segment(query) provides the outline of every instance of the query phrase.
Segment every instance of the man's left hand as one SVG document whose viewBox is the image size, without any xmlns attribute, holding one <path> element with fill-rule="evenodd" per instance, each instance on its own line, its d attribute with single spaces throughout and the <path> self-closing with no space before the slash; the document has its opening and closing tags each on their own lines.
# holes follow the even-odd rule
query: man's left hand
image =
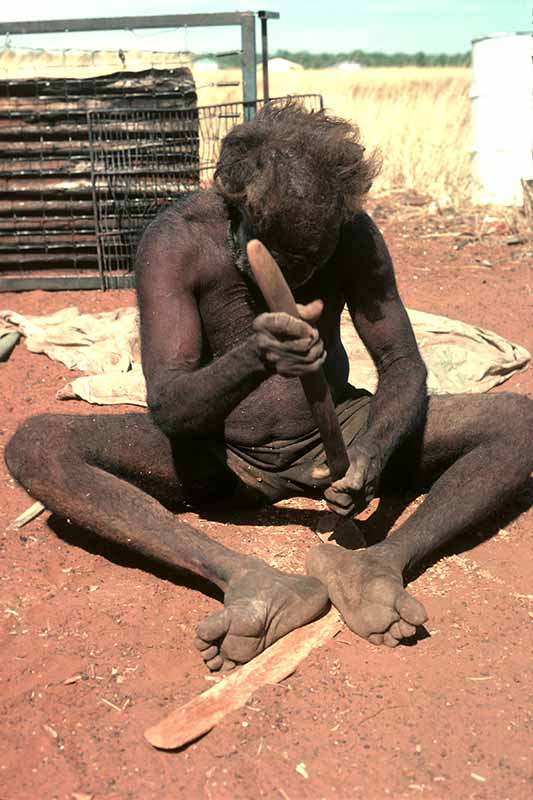
<svg viewBox="0 0 533 800">
<path fill-rule="evenodd" d="M 339 515 L 350 516 L 360 512 L 366 508 L 376 494 L 382 467 L 382 460 L 381 455 L 377 447 L 361 443 L 353 446 L 348 452 L 350 466 L 344 477 L 336 481 L 324 491 L 324 496 L 330 509 Z"/>
</svg>

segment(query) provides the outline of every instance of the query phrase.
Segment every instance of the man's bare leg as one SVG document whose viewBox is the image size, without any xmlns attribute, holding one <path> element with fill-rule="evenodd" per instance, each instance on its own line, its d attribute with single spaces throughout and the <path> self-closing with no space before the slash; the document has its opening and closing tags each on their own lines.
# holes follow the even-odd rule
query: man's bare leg
<svg viewBox="0 0 533 800">
<path fill-rule="evenodd" d="M 199 627 L 197 644 L 210 669 L 231 668 L 236 663 L 244 663 L 285 634 L 320 616 L 329 604 L 326 588 L 314 577 L 288 575 L 272 568 L 259 559 L 238 554 L 211 540 L 181 520 L 159 501 L 182 497 L 182 487 L 176 471 L 176 457 L 167 438 L 156 428 L 147 414 L 129 414 L 121 416 L 84 416 L 46 415 L 32 418 L 22 425 L 8 444 L 5 455 L 10 472 L 32 496 L 44 503 L 47 508 L 106 539 L 170 566 L 185 569 L 211 580 L 225 592 L 225 610 L 211 616 Z"/>
<path fill-rule="evenodd" d="M 352 630 L 372 643 L 395 647 L 401 639 L 414 634 L 417 627 L 428 619 L 424 607 L 403 588 L 404 571 L 453 538 L 485 520 L 502 506 L 524 484 L 533 468 L 533 402 L 526 397 L 510 394 L 490 395 L 434 396 L 430 400 L 418 471 L 421 485 L 427 485 L 429 478 L 435 480 L 424 502 L 387 540 L 364 551 L 351 552 L 332 545 L 321 545 L 311 551 L 307 565 L 308 573 L 321 579 L 328 587 L 330 598 Z M 405 471 L 411 467 L 396 457 L 386 478 L 390 486 L 394 479 L 393 469 Z"/>
</svg>

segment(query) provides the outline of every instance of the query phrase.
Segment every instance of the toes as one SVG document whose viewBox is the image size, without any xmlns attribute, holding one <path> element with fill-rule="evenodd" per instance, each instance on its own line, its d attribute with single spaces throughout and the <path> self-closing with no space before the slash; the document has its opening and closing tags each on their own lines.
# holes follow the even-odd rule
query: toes
<svg viewBox="0 0 533 800">
<path fill-rule="evenodd" d="M 399 614 L 404 621 L 413 626 L 418 626 L 423 624 L 427 621 L 428 617 L 424 606 L 407 592 L 404 589 L 398 596 L 395 606 Z"/>
<path fill-rule="evenodd" d="M 399 640 L 403 638 L 408 638 L 416 634 L 416 627 L 402 619 L 400 619 L 391 626 L 390 632 L 395 638 Z"/>
<path fill-rule="evenodd" d="M 225 660 L 219 655 L 218 655 L 206 662 L 206 666 L 212 671 L 216 671 L 220 670 Z"/>
<path fill-rule="evenodd" d="M 215 645 L 213 645 L 200 652 L 202 657 L 206 662 L 211 660 L 219 654 L 219 648 Z"/>
<path fill-rule="evenodd" d="M 224 672 L 232 670 L 236 667 L 236 663 L 230 659 L 225 659 L 220 669 L 221 672 Z"/>
<path fill-rule="evenodd" d="M 398 640 L 402 638 L 403 636 L 400 625 L 401 620 L 398 620 L 392 624 L 389 630 L 389 631 L 394 638 L 398 639 Z"/>
<path fill-rule="evenodd" d="M 345 622 L 352 631 L 364 638 L 369 639 L 370 634 L 381 634 L 388 630 L 393 623 L 398 620 L 399 615 L 394 608 L 388 606 L 376 604 L 369 604 L 357 609 L 354 615 L 345 615 Z"/>
<path fill-rule="evenodd" d="M 411 624 L 407 622 L 402 618 L 398 623 L 401 633 L 404 638 L 408 638 L 414 636 L 416 633 L 416 626 Z"/>
<path fill-rule="evenodd" d="M 193 643 L 196 648 L 200 651 L 204 651 L 205 650 L 211 646 L 211 643 L 205 641 L 197 636 L 194 640 Z"/>
<path fill-rule="evenodd" d="M 396 647 L 399 643 L 399 640 L 392 635 L 390 631 L 387 631 L 383 636 L 383 643 L 388 647 L 392 648 Z"/>
<path fill-rule="evenodd" d="M 367 638 L 367 639 L 370 643 L 375 645 L 379 645 L 383 644 L 384 637 L 383 634 L 370 634 Z"/>
<path fill-rule="evenodd" d="M 223 637 L 227 632 L 229 628 L 231 619 L 231 614 L 229 609 L 224 608 L 219 611 L 209 616 L 198 625 L 196 631 L 198 639 L 202 640 L 206 643 L 206 647 L 211 645 L 211 643 Z"/>
</svg>

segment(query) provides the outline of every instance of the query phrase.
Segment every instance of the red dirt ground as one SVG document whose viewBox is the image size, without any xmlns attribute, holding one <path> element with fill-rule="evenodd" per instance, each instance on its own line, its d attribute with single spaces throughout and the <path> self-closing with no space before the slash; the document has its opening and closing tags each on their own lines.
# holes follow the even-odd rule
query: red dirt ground
<svg viewBox="0 0 533 800">
<path fill-rule="evenodd" d="M 192 644 L 194 625 L 219 604 L 193 581 L 185 586 L 135 560 L 128 561 L 45 514 L 19 531 L 7 531 L 8 524 L 32 502 L 9 477 L 2 463 L 0 467 L 0 526 L 4 568 L 0 587 L 2 736 L 0 742 L 0 800 L 166 800 L 189 797 L 210 800 L 261 798 L 459 798 L 524 800 L 532 796 L 531 755 L 526 734 L 531 711 L 532 536 L 532 482 L 495 518 L 465 542 L 455 543 L 410 585 L 429 610 L 428 632 L 413 645 L 390 650 L 371 647 L 346 630 L 311 656 L 281 685 L 264 686 L 243 710 L 231 714 L 209 734 L 180 753 L 154 751 L 143 739 L 143 730 L 167 712 L 213 684 Z M 508 244 L 502 225 L 479 239 L 468 235 L 482 232 L 476 219 L 426 215 L 418 209 L 373 204 L 373 211 L 385 233 L 396 262 L 400 290 L 407 305 L 487 327 L 533 350 L 531 321 L 533 242 Z M 314 531 L 322 504 L 292 500 L 260 513 L 237 514 L 225 521 L 187 515 L 190 522 L 231 547 L 255 553 L 282 569 L 301 570 L 307 550 L 317 542 Z M 0 364 L 1 448 L 23 418 L 40 411 L 95 413 L 95 408 L 78 401 L 57 402 L 55 392 L 69 376 L 65 368 L 18 346 L 8 363 Z M 34 293 L 2 295 L 0 306 L 28 313 L 47 313 L 75 303 L 84 311 L 100 311 L 133 302 L 132 292 Z M 530 369 L 499 388 L 533 396 L 533 373 Z M 369 525 L 382 530 L 387 521 L 379 513 Z"/>
</svg>

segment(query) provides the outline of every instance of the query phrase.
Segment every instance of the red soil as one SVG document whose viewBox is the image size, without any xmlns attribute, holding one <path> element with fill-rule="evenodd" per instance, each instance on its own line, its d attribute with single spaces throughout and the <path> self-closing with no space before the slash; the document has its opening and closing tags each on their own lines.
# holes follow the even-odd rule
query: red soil
<svg viewBox="0 0 533 800">
<path fill-rule="evenodd" d="M 410 586 L 429 609 L 428 636 L 394 651 L 371 647 L 346 630 L 308 658 L 291 678 L 278 685 L 264 686 L 243 710 L 230 714 L 214 731 L 178 754 L 154 751 L 142 738 L 144 729 L 170 710 L 213 684 L 191 642 L 196 623 L 219 604 L 192 580 L 186 586 L 150 572 L 134 558 L 126 563 L 90 536 L 83 538 L 46 513 L 19 531 L 7 531 L 8 524 L 32 502 L 10 478 L 2 464 L 0 468 L 0 526 L 4 568 L 0 586 L 1 642 L 1 681 L 0 800 L 169 800 L 173 798 L 384 798 L 431 797 L 521 800 L 532 796 L 531 760 L 526 731 L 531 708 L 532 537 L 532 483 L 478 533 L 454 544 Z M 395 258 L 400 289 L 406 305 L 488 327 L 532 350 L 531 319 L 533 243 L 507 244 L 503 230 L 470 241 L 473 220 L 423 216 L 418 210 L 373 208 Z M 231 547 L 258 554 L 272 564 L 293 571 L 301 570 L 307 550 L 318 541 L 313 531 L 323 504 L 296 500 L 259 513 L 236 514 L 226 520 L 186 516 L 192 523 Z M 2 448 L 21 420 L 38 412 L 110 413 L 80 402 L 55 400 L 56 391 L 70 376 L 64 367 L 18 346 L 8 362 L 0 365 L 0 444 Z M 132 292 L 31 293 L 2 295 L 0 305 L 24 313 L 47 313 L 75 303 L 84 311 L 101 311 L 134 302 Z M 499 388 L 533 396 L 533 373 L 530 369 Z M 423 239 L 429 233 L 453 234 Z"/>
</svg>

